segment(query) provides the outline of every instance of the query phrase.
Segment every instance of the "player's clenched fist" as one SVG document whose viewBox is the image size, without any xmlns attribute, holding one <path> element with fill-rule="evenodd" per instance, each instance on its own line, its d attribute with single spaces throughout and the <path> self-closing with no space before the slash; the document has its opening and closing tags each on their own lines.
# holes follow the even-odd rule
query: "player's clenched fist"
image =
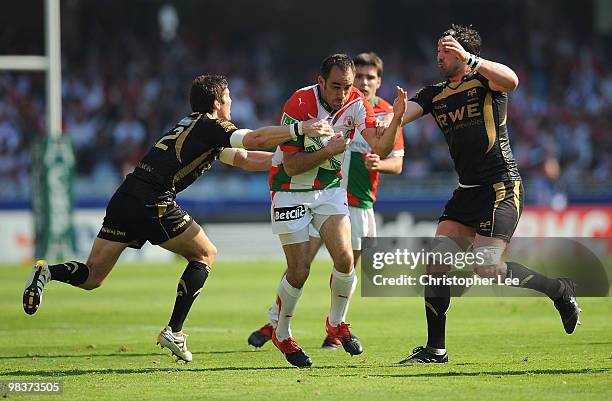
<svg viewBox="0 0 612 401">
<path fill-rule="evenodd" d="M 381 160 L 379 155 L 371 153 L 369 153 L 368 155 L 367 153 L 365 160 L 364 160 L 366 168 L 371 171 L 378 171 L 380 168 L 380 160 Z"/>
<path fill-rule="evenodd" d="M 329 152 L 330 156 L 334 155 L 339 154 L 345 151 L 347 143 L 346 138 L 345 140 L 344 135 L 337 133 L 333 137 L 329 139 L 324 149 L 325 149 Z"/>
</svg>

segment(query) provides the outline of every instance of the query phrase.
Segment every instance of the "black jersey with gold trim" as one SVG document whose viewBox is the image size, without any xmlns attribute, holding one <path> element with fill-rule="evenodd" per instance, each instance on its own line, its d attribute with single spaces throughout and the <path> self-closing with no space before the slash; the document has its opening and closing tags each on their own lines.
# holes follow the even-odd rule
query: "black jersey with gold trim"
<svg viewBox="0 0 612 401">
<path fill-rule="evenodd" d="M 431 113 L 439 127 L 443 132 L 461 184 L 469 185 L 490 184 L 496 182 L 511 180 L 520 180 L 518 168 L 510 147 L 507 126 L 507 107 L 508 97 L 506 93 L 491 90 L 487 79 L 479 73 L 466 76 L 462 81 L 455 83 L 448 81 L 423 88 L 410 100 L 418 103 L 426 114 Z"/>
<path fill-rule="evenodd" d="M 128 175 L 118 191 L 130 194 L 148 202 L 156 203 L 173 201 L 177 193 L 185 189 L 210 168 L 212 164 L 219 156 L 222 149 L 230 146 L 230 136 L 238 128 L 230 121 L 215 118 L 209 114 L 193 113 L 179 121 L 171 130 L 161 137 L 137 165 L 133 172 Z"/>
</svg>

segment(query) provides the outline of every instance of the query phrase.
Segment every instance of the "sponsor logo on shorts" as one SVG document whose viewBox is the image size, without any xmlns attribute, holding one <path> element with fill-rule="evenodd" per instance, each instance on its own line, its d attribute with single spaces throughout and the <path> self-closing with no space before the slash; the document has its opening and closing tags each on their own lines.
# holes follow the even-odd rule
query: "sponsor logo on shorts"
<svg viewBox="0 0 612 401">
<path fill-rule="evenodd" d="M 106 227 L 102 227 L 101 230 L 101 232 L 108 234 L 110 234 L 116 236 L 124 237 L 127 235 L 125 231 L 122 231 L 113 229 Z"/>
<path fill-rule="evenodd" d="M 306 213 L 305 207 L 302 205 L 297 205 L 299 206 L 276 208 L 274 208 L 274 221 L 285 221 L 296 220 L 302 218 Z"/>
<path fill-rule="evenodd" d="M 491 220 L 487 221 L 480 222 L 479 227 L 484 231 L 490 231 L 491 227 Z"/>
<path fill-rule="evenodd" d="M 172 232 L 176 232 L 177 231 L 188 223 L 189 219 L 187 219 L 183 218 L 183 221 L 182 221 L 178 224 L 172 228 Z"/>
</svg>

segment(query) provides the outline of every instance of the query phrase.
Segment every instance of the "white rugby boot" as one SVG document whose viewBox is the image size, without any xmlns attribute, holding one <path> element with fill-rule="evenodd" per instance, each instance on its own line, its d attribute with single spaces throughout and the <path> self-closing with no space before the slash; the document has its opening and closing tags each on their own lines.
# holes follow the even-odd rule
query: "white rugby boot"
<svg viewBox="0 0 612 401">
<path fill-rule="evenodd" d="M 25 284 L 23 296 L 23 307 L 25 312 L 30 315 L 34 314 L 38 309 L 42 301 L 44 287 L 51 279 L 51 274 L 49 270 L 48 263 L 44 260 L 38 260 L 35 264 Z"/>
<path fill-rule="evenodd" d="M 157 343 L 162 349 L 167 348 L 178 358 L 183 361 L 188 362 L 192 361 L 192 354 L 187 348 L 186 344 L 186 340 L 187 334 L 183 333 L 182 331 L 178 332 L 172 332 L 171 326 L 166 326 L 159 334 L 157 338 Z"/>
</svg>

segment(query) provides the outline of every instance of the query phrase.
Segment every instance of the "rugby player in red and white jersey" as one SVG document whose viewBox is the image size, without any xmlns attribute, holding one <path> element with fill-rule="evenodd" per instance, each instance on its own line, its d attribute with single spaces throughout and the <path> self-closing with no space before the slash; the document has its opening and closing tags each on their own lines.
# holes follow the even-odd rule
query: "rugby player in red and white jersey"
<svg viewBox="0 0 612 401">
<path fill-rule="evenodd" d="M 305 147 L 302 139 L 286 142 L 278 147 L 272 161 L 270 176 L 272 231 L 279 236 L 287 261 L 287 271 L 280 283 L 277 294 L 277 302 L 279 310 L 277 326 L 272 334 L 272 340 L 290 363 L 298 367 L 311 366 L 312 362 L 291 335 L 290 322 L 309 272 L 311 261 L 309 249 L 309 224 L 317 229 L 331 256 L 334 264 L 331 277 L 331 304 L 326 326 L 327 335 L 337 337 L 345 350 L 352 355 L 361 354 L 362 347 L 357 337 L 352 334 L 344 320 L 355 281 L 354 261 L 351 249 L 350 226 L 346 191 L 340 186 L 341 176 L 342 154 L 357 135 L 361 135 L 377 154 L 385 158 L 392 150 L 406 104 L 406 92 L 397 87 L 398 96 L 393 105 L 394 115 L 388 127 L 378 136 L 376 130 L 376 120 L 372 107 L 361 92 L 354 88 L 355 68 L 353 61 L 346 54 L 333 54 L 323 61 L 317 84 L 297 90 L 285 104 L 281 124 L 293 124 L 313 118 L 326 119 L 338 134 L 315 148 Z"/>
<path fill-rule="evenodd" d="M 386 158 L 382 158 L 377 154 L 372 152 L 370 146 L 361 134 L 356 134 L 354 139 L 349 144 L 343 161 L 341 187 L 347 190 L 349 211 L 351 227 L 351 240 L 355 265 L 357 265 L 362 249 L 361 243 L 362 237 L 376 237 L 376 224 L 373 211 L 379 179 L 379 173 L 398 174 L 402 172 L 404 149 L 404 142 L 402 132 L 397 132 L 393 149 Z M 374 52 L 358 54 L 353 60 L 356 69 L 355 78 L 353 85 L 361 91 L 372 107 L 378 123 L 381 127 L 389 124 L 393 116 L 393 106 L 375 94 L 381 85 L 383 62 Z M 248 343 L 255 347 L 262 347 L 271 337 L 273 331 L 277 324 L 278 312 L 278 305 L 274 301 L 268 311 L 268 322 L 249 336 Z M 312 262 L 322 243 L 319 235 L 311 223 L 310 230 L 310 259 Z M 327 334 L 322 344 L 322 348 L 329 349 L 337 349 L 341 344 L 340 340 Z M 351 295 L 355 287 L 355 280 Z"/>
<path fill-rule="evenodd" d="M 352 242 L 354 258 L 356 265 L 361 254 L 361 237 L 376 237 L 376 228 L 373 211 L 379 180 L 379 173 L 400 174 L 402 171 L 404 151 L 404 142 L 401 129 L 396 134 L 392 151 L 386 158 L 382 158 L 377 154 L 372 152 L 372 148 L 361 135 L 356 135 L 355 139 L 349 144 L 344 160 L 342 169 L 343 179 L 341 186 L 347 189 L 348 201 L 352 231 Z M 356 76 L 354 84 L 364 95 L 366 99 L 372 106 L 378 122 L 384 127 L 390 124 L 393 117 L 393 106 L 375 94 L 381 83 L 383 62 L 374 52 L 358 54 L 353 60 L 356 67 Z"/>
</svg>

